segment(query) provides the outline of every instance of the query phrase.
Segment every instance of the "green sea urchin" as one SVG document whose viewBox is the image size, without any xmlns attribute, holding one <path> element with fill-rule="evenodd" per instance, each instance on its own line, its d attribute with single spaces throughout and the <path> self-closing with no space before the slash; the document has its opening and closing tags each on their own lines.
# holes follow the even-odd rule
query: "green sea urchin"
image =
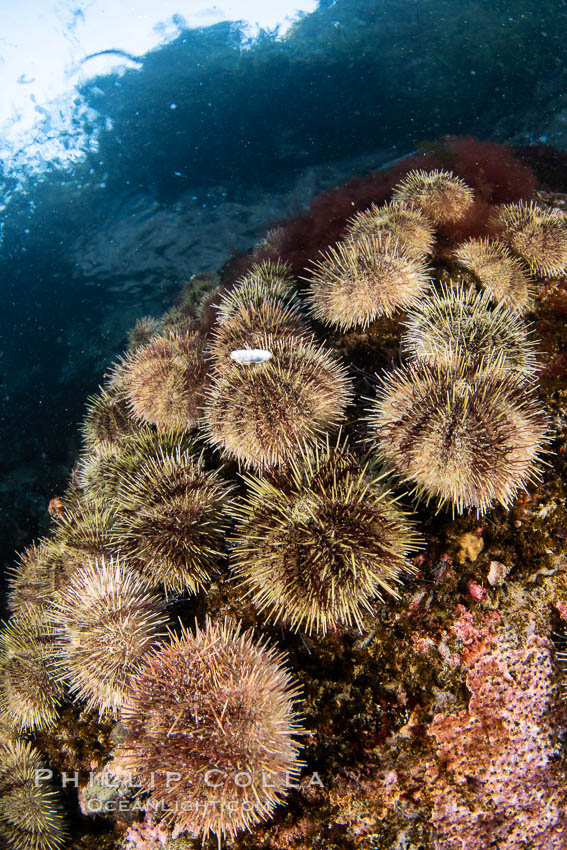
<svg viewBox="0 0 567 850">
<path fill-rule="evenodd" d="M 88 558 L 95 558 L 111 551 L 111 533 L 116 514 L 111 507 L 103 508 L 92 502 L 84 501 L 78 503 L 71 509 L 64 511 L 55 518 L 53 529 L 53 542 L 61 545 L 72 551 L 72 557 L 77 562 L 83 562 Z"/>
<path fill-rule="evenodd" d="M 450 502 L 458 512 L 473 506 L 480 514 L 496 503 L 508 506 L 519 491 L 541 476 L 536 462 L 546 441 L 547 417 L 531 386 L 516 375 L 499 367 L 488 371 L 482 362 L 476 369 L 459 360 L 451 364 L 418 360 L 385 376 L 368 413 L 372 444 L 384 463 L 404 481 L 413 483 L 416 494 L 443 505 Z"/>
<path fill-rule="evenodd" d="M 276 255 L 280 252 L 286 233 L 286 228 L 280 225 L 270 229 L 265 234 L 255 246 L 252 251 L 252 256 L 257 257 L 265 253 Z"/>
<path fill-rule="evenodd" d="M 152 426 L 140 426 L 132 437 L 119 444 L 101 443 L 95 451 L 83 456 L 77 467 L 76 480 L 86 499 L 95 504 L 101 511 L 106 506 L 113 507 L 118 489 L 123 478 L 134 473 L 139 466 L 148 460 L 166 452 L 191 448 L 194 441 L 187 430 L 157 430 Z"/>
<path fill-rule="evenodd" d="M 53 536 L 42 540 L 37 544 L 24 551 L 9 575 L 9 591 L 8 600 L 10 611 L 17 612 L 23 606 L 43 606 L 53 594 L 66 585 L 74 571 L 85 564 L 87 560 L 108 554 L 113 546 L 110 532 L 114 517 L 111 509 L 101 509 L 92 503 L 81 503 L 72 511 L 67 511 L 57 517 Z"/>
<path fill-rule="evenodd" d="M 419 255 L 427 255 L 431 253 L 435 240 L 434 230 L 431 222 L 420 209 L 399 201 L 394 201 L 382 206 L 373 204 L 367 209 L 358 213 L 347 222 L 346 238 L 356 240 L 363 236 L 373 236 L 378 237 L 382 234 L 390 234 L 408 249 Z"/>
<path fill-rule="evenodd" d="M 43 605 L 52 591 L 53 585 L 53 543 L 49 540 L 40 540 L 24 550 L 18 557 L 16 564 L 8 572 L 8 608 L 13 614 L 28 605 Z"/>
<path fill-rule="evenodd" d="M 14 616 L 4 625 L 0 634 L 0 711 L 16 731 L 33 730 L 53 726 L 58 716 L 58 709 L 63 697 L 63 688 L 56 680 L 53 671 L 53 656 L 54 650 L 53 631 L 46 622 L 44 612 L 37 606 L 22 605 Z"/>
<path fill-rule="evenodd" d="M 460 285 L 442 286 L 423 300 L 417 308 L 410 312 L 404 324 L 406 329 L 402 337 L 402 351 L 410 358 L 450 364 L 457 358 L 470 364 L 482 364 L 487 369 L 504 368 L 525 377 L 532 377 L 538 368 L 528 328 L 522 320 L 511 312 L 502 304 L 494 305 L 488 294 L 465 288 Z"/>
<path fill-rule="evenodd" d="M 344 409 L 351 398 L 351 385 L 345 369 L 329 351 L 310 340 L 292 337 L 277 339 L 269 335 L 259 339 L 259 347 L 272 353 L 272 359 L 249 366 L 230 361 L 216 369 L 207 394 L 203 424 L 210 442 L 220 448 L 224 454 L 252 467 L 276 466 L 295 457 L 304 444 L 313 442 L 341 421 Z"/>
<path fill-rule="evenodd" d="M 533 284 L 519 260 L 513 256 L 503 243 L 485 238 L 467 240 L 456 248 L 454 253 L 455 261 L 472 273 L 493 301 L 505 304 L 513 313 L 522 314 L 531 308 L 533 293 Z"/>
<path fill-rule="evenodd" d="M 77 462 L 75 476 L 77 484 L 85 499 L 92 502 L 100 509 L 109 504 L 114 497 L 121 475 L 121 468 L 127 451 L 125 444 L 100 443 L 95 450 L 84 455 Z"/>
<path fill-rule="evenodd" d="M 175 305 L 168 310 L 163 316 L 160 325 L 160 336 L 165 337 L 173 335 L 177 336 L 198 331 L 198 323 L 196 320 L 194 307 L 188 304 L 185 306 L 179 305 Z"/>
<path fill-rule="evenodd" d="M 322 254 L 320 258 L 312 263 L 313 270 L 308 280 L 310 284 L 308 299 L 312 315 L 327 325 L 337 327 L 344 331 L 356 327 L 366 327 L 372 322 L 382 317 L 390 317 L 399 310 L 411 307 L 420 299 L 430 284 L 427 268 L 422 259 L 389 234 L 380 233 L 376 236 L 362 236 L 358 239 L 339 243 Z"/>
<path fill-rule="evenodd" d="M 268 261 L 260 263 L 253 264 L 248 273 L 242 278 L 237 281 L 233 288 L 223 294 L 218 307 L 218 321 L 220 326 L 243 309 L 252 309 L 260 307 L 265 299 L 275 300 L 285 306 L 298 310 L 300 303 L 295 291 L 295 282 L 290 267 L 285 263 Z"/>
<path fill-rule="evenodd" d="M 298 309 L 289 305 L 279 299 L 266 298 L 259 304 L 253 304 L 235 309 L 225 321 L 213 329 L 212 337 L 207 350 L 216 361 L 228 358 L 233 349 L 258 348 L 263 337 L 268 333 L 277 338 L 284 337 L 311 336 Z"/>
<path fill-rule="evenodd" d="M 132 693 L 121 711 L 127 737 L 117 752 L 117 760 L 138 777 L 143 789 L 150 791 L 152 799 L 166 805 L 165 819 L 173 826 L 176 834 L 186 831 L 197 834 L 233 837 L 239 831 L 268 819 L 299 771 L 298 744 L 293 736 L 302 731 L 292 705 L 297 693 L 290 675 L 284 667 L 284 656 L 253 641 L 252 636 L 226 623 L 217 625 L 207 621 L 204 630 L 197 628 L 194 635 L 182 628 L 180 637 L 172 635 L 171 644 L 152 650 L 132 678 Z"/>
<path fill-rule="evenodd" d="M 237 520 L 231 560 L 232 569 L 258 608 L 296 628 L 325 632 L 334 622 L 360 626 L 364 612 L 372 610 L 372 601 L 386 594 L 397 597 L 401 578 L 415 572 L 406 555 L 415 550 L 417 539 L 408 519 L 378 479 L 373 479 L 341 442 L 333 447 L 327 445 L 303 454 L 285 470 L 263 479 L 247 476 L 248 492 L 245 502 L 233 506 L 231 513 Z"/>
<path fill-rule="evenodd" d="M 168 453 L 162 452 L 140 464 L 132 474 L 123 477 L 117 496 L 118 516 L 113 532 L 116 550 L 126 557 L 147 584 L 151 586 L 163 585 L 167 593 L 194 593 L 208 581 L 222 556 L 224 535 L 226 527 L 225 507 L 232 489 L 217 474 L 205 470 L 202 457 L 189 450 L 178 450 Z"/>
<path fill-rule="evenodd" d="M 129 414 L 128 408 L 124 399 L 115 387 L 107 390 L 101 387 L 98 394 L 89 398 L 87 402 L 87 413 L 82 428 L 82 434 L 84 446 L 87 452 L 94 452 L 103 444 L 115 445 L 120 443 L 132 436 L 135 432 L 136 424 Z"/>
<path fill-rule="evenodd" d="M 414 170 L 409 172 L 401 182 L 394 188 L 392 199 L 417 206 L 434 224 L 441 225 L 460 221 L 470 210 L 474 202 L 474 192 L 462 179 L 456 176 L 451 171 L 433 170 L 428 172 L 421 170 Z"/>
<path fill-rule="evenodd" d="M 508 245 L 512 252 L 522 258 L 534 274 L 545 277 L 551 277 L 563 274 L 567 271 L 567 218 L 564 213 L 545 209 L 532 202 L 520 202 L 499 206 L 495 217 L 496 223 L 503 227 L 502 239 Z"/>
<path fill-rule="evenodd" d="M 56 793 L 45 780 L 37 782 L 38 772 L 44 769 L 43 761 L 38 751 L 29 742 L 16 741 L 0 744 L 0 841 L 13 850 L 57 850 L 65 843 L 66 831 L 61 808 Z"/>
<path fill-rule="evenodd" d="M 150 592 L 138 576 L 118 559 L 102 558 L 90 562 L 73 574 L 67 587 L 52 599 L 48 614 L 55 631 L 56 647 L 55 661 L 59 679 L 68 682 L 71 690 L 79 700 L 86 700 L 88 708 L 96 708 L 101 712 L 115 712 L 122 704 L 128 689 L 129 676 L 144 655 L 157 641 L 167 620 L 164 610 L 165 604 L 162 598 Z"/>
<path fill-rule="evenodd" d="M 121 388 L 133 417 L 142 422 L 152 423 L 163 429 L 192 429 L 197 423 L 205 378 L 204 341 L 197 332 L 155 337 L 146 345 L 138 349 L 119 363 L 114 372 L 112 384 Z"/>
<path fill-rule="evenodd" d="M 158 334 L 160 329 L 160 320 L 151 316 L 142 316 L 136 320 L 134 327 L 128 332 L 128 351 L 133 352 L 142 346 L 148 344 L 152 337 Z"/>
</svg>

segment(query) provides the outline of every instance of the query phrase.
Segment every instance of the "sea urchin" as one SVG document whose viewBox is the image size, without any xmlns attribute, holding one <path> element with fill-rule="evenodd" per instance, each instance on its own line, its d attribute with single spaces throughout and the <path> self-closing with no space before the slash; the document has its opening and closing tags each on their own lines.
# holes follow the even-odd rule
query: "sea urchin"
<svg viewBox="0 0 567 850">
<path fill-rule="evenodd" d="M 53 599 L 48 613 L 55 630 L 57 646 L 56 661 L 59 678 L 69 682 L 71 691 L 81 700 L 86 700 L 89 708 L 97 708 L 101 714 L 110 711 L 115 713 L 127 694 L 129 676 L 142 657 L 158 639 L 167 617 L 164 612 L 165 602 L 161 597 L 148 591 L 143 582 L 117 558 L 93 560 L 73 574 L 68 586 Z"/>
<path fill-rule="evenodd" d="M 0 840 L 2 845 L 17 850 L 57 850 L 64 844 L 66 833 L 61 807 L 57 798 L 57 793 L 44 781 L 37 781 L 38 773 L 44 769 L 43 761 L 38 751 L 28 742 L 16 741 L 0 744 Z"/>
<path fill-rule="evenodd" d="M 53 726 L 58 716 L 58 708 L 63 698 L 63 688 L 56 680 L 52 670 L 54 649 L 53 630 L 46 622 L 44 613 L 40 607 L 24 605 L 18 611 L 0 631 L 0 711 L 15 730 L 19 732 Z"/>
<path fill-rule="evenodd" d="M 469 211 L 474 201 L 474 192 L 463 180 L 449 171 L 437 170 L 428 171 L 420 170 L 413 170 L 395 187 L 392 197 L 394 201 L 401 201 L 418 207 L 434 224 L 441 225 L 460 221 Z"/>
<path fill-rule="evenodd" d="M 347 222 L 346 237 L 355 240 L 363 236 L 378 236 L 382 234 L 389 234 L 400 241 L 405 247 L 419 255 L 427 255 L 431 253 L 435 240 L 434 229 L 432 223 L 419 208 L 407 204 L 400 201 L 393 201 L 380 207 L 373 203 L 365 210 L 356 214 Z"/>
<path fill-rule="evenodd" d="M 231 509 L 238 522 L 233 543 L 232 568 L 258 607 L 295 628 L 323 631 L 335 623 L 360 625 L 364 612 L 370 610 L 372 600 L 385 594 L 397 597 L 401 578 L 415 571 L 406 556 L 416 547 L 417 539 L 408 518 L 397 506 L 390 493 L 371 477 L 341 441 L 333 447 L 327 445 L 306 453 L 283 471 L 266 478 L 246 477 L 249 489 L 246 500 Z"/>
<path fill-rule="evenodd" d="M 336 327 L 344 331 L 356 327 L 366 327 L 378 318 L 391 316 L 399 310 L 410 307 L 417 302 L 430 283 L 426 267 L 422 258 L 389 233 L 380 232 L 376 235 L 363 235 L 358 238 L 338 243 L 313 262 L 313 269 L 308 280 L 310 284 L 308 300 L 313 316 L 327 325 Z"/>
<path fill-rule="evenodd" d="M 421 302 L 419 307 L 409 312 L 408 318 L 404 322 L 406 329 L 402 337 L 402 350 L 409 358 L 450 363 L 457 357 L 480 368 L 481 361 L 486 369 L 504 368 L 524 377 L 531 377 L 536 373 L 537 365 L 529 329 L 521 318 L 514 314 L 503 304 L 494 305 L 488 293 L 457 285 L 443 286 Z"/>
<path fill-rule="evenodd" d="M 159 428 L 180 429 L 192 429 L 197 423 L 205 376 L 205 363 L 203 355 L 204 342 L 196 331 L 155 337 L 148 343 L 126 357 L 115 369 L 111 384 L 121 389 L 133 417 L 142 422 L 156 424 Z"/>
<path fill-rule="evenodd" d="M 296 456 L 304 444 L 311 443 L 341 421 L 344 409 L 351 398 L 351 385 L 345 369 L 329 351 L 310 340 L 297 337 L 276 338 L 269 335 L 259 338 L 258 347 L 272 353 L 271 360 L 249 365 L 228 361 L 217 368 L 207 394 L 204 417 L 204 426 L 210 442 L 222 449 L 225 454 L 251 467 L 271 467 L 286 462 Z"/>
<path fill-rule="evenodd" d="M 501 242 L 484 238 L 469 239 L 456 247 L 454 254 L 455 258 L 458 263 L 473 274 L 492 300 L 504 304 L 513 312 L 517 314 L 525 313 L 530 307 L 533 290 L 533 284 L 519 260 L 511 254 L 508 248 Z"/>
<path fill-rule="evenodd" d="M 435 499 L 440 505 L 451 503 L 460 512 L 470 506 L 483 513 L 496 502 L 508 507 L 518 491 L 540 477 L 537 465 L 538 456 L 546 441 L 547 417 L 531 386 L 509 371 L 498 368 L 487 370 L 482 362 L 477 368 L 458 360 L 451 364 L 419 360 L 396 370 L 384 378 L 368 414 L 372 443 L 381 459 L 403 480 L 414 484 L 414 490 L 428 500 Z"/>
<path fill-rule="evenodd" d="M 225 509 L 231 489 L 216 472 L 205 471 L 203 457 L 190 450 L 178 451 L 162 452 L 144 462 L 131 474 L 124 476 L 117 494 L 118 515 L 113 531 L 116 549 L 123 555 L 150 587 L 164 586 L 166 593 L 194 593 L 208 581 L 222 553 L 226 523 Z"/>
<path fill-rule="evenodd" d="M 135 772 L 144 790 L 151 791 L 152 799 L 166 805 L 166 817 L 177 834 L 185 832 L 234 836 L 238 832 L 269 818 L 275 807 L 285 795 L 287 785 L 296 778 L 300 765 L 298 758 L 299 746 L 294 737 L 301 729 L 292 704 L 297 692 L 290 675 L 283 666 L 285 660 L 282 655 L 254 641 L 249 633 L 242 634 L 228 623 L 218 624 L 207 621 L 203 631 L 197 627 L 194 635 L 182 628 L 180 636 L 172 636 L 171 643 L 152 651 L 132 678 L 132 693 L 121 711 L 127 738 L 117 751 L 117 758 L 126 770 Z"/>
<path fill-rule="evenodd" d="M 533 273 L 545 277 L 551 277 L 563 274 L 567 271 L 567 218 L 563 212 L 545 209 L 532 202 L 520 202 L 503 205 L 497 209 L 496 222 L 503 227 L 502 239 L 509 247 L 512 252 L 523 259 Z"/>
</svg>

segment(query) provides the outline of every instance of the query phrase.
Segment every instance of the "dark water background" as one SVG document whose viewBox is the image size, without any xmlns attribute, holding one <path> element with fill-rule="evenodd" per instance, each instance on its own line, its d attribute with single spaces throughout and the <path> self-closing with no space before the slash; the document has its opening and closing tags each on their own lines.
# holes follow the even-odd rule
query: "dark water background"
<svg viewBox="0 0 567 850">
<path fill-rule="evenodd" d="M 23 190 L 15 192 L 4 214 L 0 262 L 2 284 L 0 420 L 2 431 L 0 502 L 1 563 L 10 564 L 15 548 L 21 548 L 46 528 L 48 499 L 62 490 L 79 446 L 78 429 L 87 395 L 95 392 L 105 367 L 124 347 L 128 330 L 139 315 L 162 312 L 191 274 L 217 269 L 233 252 L 246 250 L 274 220 L 290 214 L 324 188 L 446 134 L 468 133 L 525 144 L 540 139 L 567 148 L 566 39 L 567 3 L 506 0 L 341 0 L 321 3 L 317 12 L 302 19 L 282 42 L 266 32 L 253 48 L 243 50 L 239 27 L 229 24 L 185 32 L 174 42 L 145 56 L 142 68 L 93 80 L 80 92 L 100 117 L 100 147 L 70 172 L 52 169 L 40 180 L 0 173 L 5 193 L 23 182 Z"/>
</svg>

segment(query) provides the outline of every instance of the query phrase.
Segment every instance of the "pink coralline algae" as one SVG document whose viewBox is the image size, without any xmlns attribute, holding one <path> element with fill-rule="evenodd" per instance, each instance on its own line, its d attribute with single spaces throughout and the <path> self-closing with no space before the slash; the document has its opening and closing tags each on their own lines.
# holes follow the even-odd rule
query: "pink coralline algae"
<svg viewBox="0 0 567 850">
<path fill-rule="evenodd" d="M 567 848 L 567 791 L 561 777 L 559 736 L 565 719 L 553 715 L 558 712 L 553 681 L 554 666 L 550 641 L 531 635 L 522 649 L 511 648 L 500 638 L 490 651 L 473 660 L 465 681 L 471 694 L 468 708 L 449 715 L 436 714 L 428 732 L 436 741 L 437 763 L 429 768 L 434 800 L 432 822 L 436 830 L 436 850 L 486 850 L 491 847 L 507 850 L 531 849 L 560 850 Z"/>
<path fill-rule="evenodd" d="M 153 819 L 152 814 L 147 814 L 143 821 L 135 824 L 129 827 L 124 836 L 121 846 L 121 850 L 156 850 L 166 846 L 171 837 L 169 830 L 163 825 Z"/>
<path fill-rule="evenodd" d="M 480 585 L 476 582 L 471 580 L 468 584 L 468 591 L 471 598 L 476 601 L 481 601 L 485 599 L 487 595 L 487 591 Z"/>
</svg>

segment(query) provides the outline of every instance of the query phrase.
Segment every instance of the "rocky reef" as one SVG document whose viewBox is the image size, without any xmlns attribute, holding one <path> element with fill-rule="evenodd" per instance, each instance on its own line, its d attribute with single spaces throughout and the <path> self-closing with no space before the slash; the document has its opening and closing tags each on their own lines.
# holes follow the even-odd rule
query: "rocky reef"
<svg viewBox="0 0 567 850">
<path fill-rule="evenodd" d="M 52 532 L 20 555 L 10 576 L 10 619 L 0 635 L 0 837 L 13 850 L 107 847 L 138 850 L 227 846 L 249 850 L 327 848 L 458 850 L 567 847 L 565 624 L 567 617 L 566 399 L 567 395 L 567 222 L 564 197 L 509 147 L 458 137 L 430 145 L 420 153 L 318 196 L 303 215 L 278 223 L 249 254 L 236 257 L 213 277 L 190 280 L 166 315 L 137 322 L 126 351 L 86 409 L 82 448 L 67 490 L 51 500 Z M 35 808 L 33 821 L 22 815 L 24 798 Z"/>
</svg>

